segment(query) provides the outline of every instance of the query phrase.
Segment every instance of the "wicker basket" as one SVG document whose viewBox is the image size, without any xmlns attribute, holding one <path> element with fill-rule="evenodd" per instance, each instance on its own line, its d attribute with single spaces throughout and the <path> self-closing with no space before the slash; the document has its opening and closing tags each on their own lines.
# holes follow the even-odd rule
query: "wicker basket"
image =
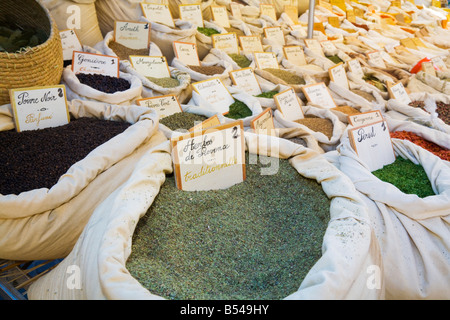
<svg viewBox="0 0 450 320">
<path fill-rule="evenodd" d="M 0 105 L 6 104 L 10 102 L 9 93 L 9 89 L 26 87 L 55 85 L 60 83 L 63 67 L 63 59 L 62 46 L 57 26 L 47 9 L 37 0 L 23 0 L 19 1 L 11 0 L 1 0 L 0 21 L 0 26 L 8 21 L 13 21 L 18 25 L 43 29 L 49 36 L 47 40 L 42 44 L 34 47 L 29 47 L 18 53 L 12 53 L 0 52 Z"/>
</svg>

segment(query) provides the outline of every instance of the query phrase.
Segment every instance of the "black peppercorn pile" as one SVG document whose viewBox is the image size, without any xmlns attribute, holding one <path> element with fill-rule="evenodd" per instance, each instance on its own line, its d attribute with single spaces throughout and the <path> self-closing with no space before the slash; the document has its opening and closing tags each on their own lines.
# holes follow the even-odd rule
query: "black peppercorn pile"
<svg viewBox="0 0 450 320">
<path fill-rule="evenodd" d="M 125 122 L 109 121 L 92 118 L 79 118 L 66 125 L 57 127 L 31 131 L 16 132 L 15 130 L 4 131 L 0 132 L 0 188 L 0 194 L 4 195 L 13 194 L 18 194 L 22 192 L 42 188 L 51 188 L 72 165 L 86 157 L 91 151 L 125 130 L 131 125 Z"/>
<path fill-rule="evenodd" d="M 86 74 L 80 73 L 76 75 L 80 82 L 93 88 L 100 91 L 111 94 L 119 91 L 123 91 L 128 90 L 131 86 L 127 80 L 120 78 L 113 77 L 105 75 L 97 74 Z"/>
</svg>

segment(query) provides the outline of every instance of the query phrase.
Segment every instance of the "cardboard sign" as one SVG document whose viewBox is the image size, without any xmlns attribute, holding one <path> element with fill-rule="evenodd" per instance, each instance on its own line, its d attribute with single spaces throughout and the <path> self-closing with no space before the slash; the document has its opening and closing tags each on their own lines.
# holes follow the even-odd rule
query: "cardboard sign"
<svg viewBox="0 0 450 320">
<path fill-rule="evenodd" d="M 322 56 L 325 56 L 322 48 L 319 41 L 316 39 L 304 39 L 305 44 L 307 48 L 318 54 Z"/>
<path fill-rule="evenodd" d="M 326 35 L 326 34 L 324 26 L 322 22 L 315 22 L 313 25 L 313 30 L 315 31 L 319 31 Z"/>
<path fill-rule="evenodd" d="M 295 121 L 304 118 L 302 107 L 298 97 L 295 92 L 294 89 L 290 88 L 273 96 L 278 109 L 283 115 L 287 119 L 291 121 Z"/>
<path fill-rule="evenodd" d="M 395 154 L 393 148 L 389 130 L 385 120 L 371 124 L 355 128 L 350 128 L 348 132 L 351 144 L 358 156 L 368 167 L 371 172 L 380 169 L 384 166 L 393 163 L 395 160 Z"/>
<path fill-rule="evenodd" d="M 408 38 L 410 37 L 402 39 L 401 38 L 400 42 L 403 46 L 411 49 L 418 50 L 418 49 L 412 38 Z"/>
<path fill-rule="evenodd" d="M 198 4 L 180 4 L 179 6 L 179 10 L 180 20 L 187 21 L 191 22 L 199 27 L 204 27 L 204 21 L 203 19 L 201 6 Z"/>
<path fill-rule="evenodd" d="M 318 5 L 330 11 L 331 13 L 333 10 L 332 5 L 330 3 L 323 0 L 319 0 L 318 3 Z"/>
<path fill-rule="evenodd" d="M 251 121 L 251 127 L 256 133 L 261 134 L 272 135 L 275 128 L 273 116 L 271 108 L 267 108 L 266 110 L 261 113 Z"/>
<path fill-rule="evenodd" d="M 380 121 L 383 120 L 383 116 L 379 110 L 373 110 L 375 111 L 371 111 L 358 114 L 354 115 L 350 115 L 346 118 L 348 118 L 348 123 L 354 127 L 358 127 L 367 125 L 375 123 Z"/>
<path fill-rule="evenodd" d="M 242 17 L 241 11 L 240 9 L 240 5 L 237 3 L 232 2 L 229 4 L 230 6 L 231 15 L 234 16 L 232 17 L 238 20 L 243 20 Z"/>
<path fill-rule="evenodd" d="M 218 126 L 221 124 L 217 114 L 207 119 L 200 123 L 195 125 L 191 128 L 189 130 L 190 132 L 202 130 Z"/>
<path fill-rule="evenodd" d="M 76 74 L 80 73 L 89 74 L 101 74 L 107 76 L 115 77 L 119 77 L 119 58 L 115 56 L 111 56 L 98 54 L 74 51 L 72 61 L 72 71 Z"/>
<path fill-rule="evenodd" d="M 328 22 L 331 26 L 336 28 L 340 28 L 340 22 L 338 17 L 334 16 L 331 16 L 327 18 Z"/>
<path fill-rule="evenodd" d="M 147 56 L 129 55 L 130 61 L 132 66 L 137 72 L 145 77 L 165 78 L 170 77 L 170 71 L 165 56 Z"/>
<path fill-rule="evenodd" d="M 298 7 L 296 6 L 289 5 L 285 5 L 284 7 L 284 11 L 292 21 L 295 24 L 299 23 L 298 16 Z"/>
<path fill-rule="evenodd" d="M 367 54 L 369 61 L 373 63 L 376 66 L 382 68 L 386 68 L 386 66 L 379 51 L 368 52 Z"/>
<path fill-rule="evenodd" d="M 277 58 L 274 52 L 254 52 L 253 54 L 256 62 L 257 68 L 262 69 L 270 68 L 274 68 L 279 69 L 279 66 Z"/>
<path fill-rule="evenodd" d="M 198 55 L 197 47 L 195 43 L 189 43 L 177 41 L 173 41 L 174 52 L 177 58 L 178 59 L 185 64 L 188 65 L 200 66 L 200 61 Z"/>
<path fill-rule="evenodd" d="M 348 21 L 352 23 L 356 23 L 356 18 L 355 13 L 353 9 L 349 9 L 347 10 L 346 11 L 346 16 Z"/>
<path fill-rule="evenodd" d="M 70 30 L 64 30 L 59 32 L 61 40 L 61 42 L 63 50 L 63 60 L 66 61 L 71 60 L 73 56 L 73 52 L 76 51 L 82 51 L 83 47 L 76 33 L 73 29 L 68 29 Z"/>
<path fill-rule="evenodd" d="M 119 43 L 126 47 L 133 49 L 142 49 L 150 47 L 151 27 L 150 23 L 141 22 L 115 21 L 114 30 L 114 38 L 115 42 Z"/>
<path fill-rule="evenodd" d="M 387 84 L 388 91 L 390 95 L 391 98 L 399 101 L 407 105 L 412 102 L 403 85 L 401 82 L 399 82 L 393 85 L 389 82 Z"/>
<path fill-rule="evenodd" d="M 217 77 L 193 83 L 192 82 L 193 89 L 204 99 L 209 103 L 215 107 L 219 112 L 224 113 L 228 112 L 231 104 L 235 102 L 233 97 L 223 83 L 220 78 Z"/>
<path fill-rule="evenodd" d="M 212 40 L 213 48 L 221 50 L 229 54 L 239 54 L 239 47 L 236 33 L 232 32 L 233 33 L 218 34 L 214 34 L 211 36 Z"/>
<path fill-rule="evenodd" d="M 320 41 L 320 43 L 322 47 L 325 51 L 333 51 L 337 50 L 336 46 L 329 40 L 324 40 L 326 41 Z"/>
<path fill-rule="evenodd" d="M 434 65 L 432 61 L 423 61 L 421 65 L 421 70 L 424 72 L 433 76 L 436 76 L 436 71 L 434 67 Z"/>
<path fill-rule="evenodd" d="M 343 87 L 348 90 L 349 90 L 349 84 L 344 65 L 341 61 L 340 63 L 335 66 L 328 69 L 329 75 L 331 80 L 339 86 Z"/>
<path fill-rule="evenodd" d="M 364 72 L 358 59 L 355 58 L 348 61 L 347 62 L 349 70 L 349 71 L 362 78 L 364 76 Z"/>
<path fill-rule="evenodd" d="M 262 92 L 261 88 L 252 68 L 248 67 L 243 69 L 235 70 L 230 72 L 230 76 L 233 82 L 233 84 L 237 86 L 242 89 L 249 94 L 255 96 L 261 94 Z"/>
<path fill-rule="evenodd" d="M 12 110 L 13 110 L 16 132 L 35 130 L 65 125 L 70 122 L 70 116 L 67 103 L 65 85 L 58 85 L 56 86 L 22 88 L 12 89 L 9 91 Z"/>
<path fill-rule="evenodd" d="M 267 27 L 262 30 L 264 30 L 264 34 L 266 38 L 271 40 L 283 46 L 284 44 L 285 46 L 285 39 L 284 34 L 281 28 L 282 27 L 277 26 L 275 27 Z"/>
<path fill-rule="evenodd" d="M 137 100 L 138 105 L 141 106 L 150 108 L 155 109 L 160 118 L 163 118 L 172 115 L 176 113 L 183 112 L 178 100 L 175 95 L 163 95 L 165 96 L 160 96 L 142 99 Z"/>
<path fill-rule="evenodd" d="M 244 181 L 246 177 L 245 168 L 245 148 L 243 124 L 241 120 L 200 131 L 196 131 L 171 139 L 172 154 L 176 184 L 178 189 L 186 191 L 200 191 L 225 189 Z"/>
<path fill-rule="evenodd" d="M 241 47 L 243 51 L 243 52 L 248 53 L 259 52 L 264 51 L 262 45 L 260 36 L 252 35 L 254 36 L 239 36 L 239 39 Z"/>
<path fill-rule="evenodd" d="M 346 7 L 345 2 L 344 0 L 331 0 L 329 1 L 332 6 L 336 6 L 338 7 L 345 12 L 346 11 Z"/>
<path fill-rule="evenodd" d="M 274 5 L 268 4 L 260 4 L 260 15 L 264 15 L 269 17 L 275 21 L 277 21 L 276 12 Z"/>
<path fill-rule="evenodd" d="M 217 23 L 219 25 L 225 28 L 230 28 L 230 24 L 228 16 L 227 8 L 224 6 L 220 6 L 212 5 L 211 7 L 211 11 L 213 19 L 213 21 Z"/>
<path fill-rule="evenodd" d="M 313 103 L 325 108 L 333 108 L 337 107 L 337 106 L 330 93 L 324 82 L 319 82 L 321 83 L 307 85 L 302 87 L 301 88 L 306 97 L 309 102 Z"/>
<path fill-rule="evenodd" d="M 298 66 L 302 66 L 307 64 L 303 50 L 304 49 L 300 46 L 285 46 L 284 48 L 283 46 L 283 51 L 286 58 L 288 60 L 292 63 Z"/>
<path fill-rule="evenodd" d="M 150 21 L 158 23 L 163 24 L 172 28 L 176 28 L 170 11 L 168 5 L 162 4 L 158 4 L 148 3 L 142 2 L 144 3 L 140 3 L 142 11 L 145 17 Z"/>
</svg>

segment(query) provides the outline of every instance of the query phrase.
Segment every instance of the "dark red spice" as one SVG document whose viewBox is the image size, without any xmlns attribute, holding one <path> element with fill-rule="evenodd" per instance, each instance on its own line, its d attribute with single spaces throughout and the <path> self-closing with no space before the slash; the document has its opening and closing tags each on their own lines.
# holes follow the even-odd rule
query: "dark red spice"
<svg viewBox="0 0 450 320">
<path fill-rule="evenodd" d="M 437 101 L 436 102 L 436 112 L 438 116 L 445 124 L 450 125 L 450 104 L 447 104 L 443 102 Z M 413 107 L 418 107 L 425 111 L 425 103 L 422 101 L 412 101 L 409 105 Z"/>
<path fill-rule="evenodd" d="M 131 125 L 127 122 L 109 121 L 93 118 L 79 118 L 63 126 L 31 131 L 16 132 L 16 130 L 0 131 L 0 138 L 0 188 L 0 194 L 18 194 L 22 192 L 40 188 L 51 188 L 72 165 L 83 159 L 94 149 L 122 132 Z"/>
<path fill-rule="evenodd" d="M 111 94 L 119 91 L 123 91 L 128 90 L 131 86 L 129 82 L 125 79 L 98 74 L 88 74 L 80 73 L 76 75 L 80 82 L 93 88 L 100 91 Z"/>
<path fill-rule="evenodd" d="M 396 131 L 390 133 L 391 138 L 395 138 L 399 139 L 408 140 L 425 149 L 429 151 L 444 160 L 450 161 L 450 151 L 438 145 L 423 138 L 412 132 L 404 131 Z"/>
</svg>

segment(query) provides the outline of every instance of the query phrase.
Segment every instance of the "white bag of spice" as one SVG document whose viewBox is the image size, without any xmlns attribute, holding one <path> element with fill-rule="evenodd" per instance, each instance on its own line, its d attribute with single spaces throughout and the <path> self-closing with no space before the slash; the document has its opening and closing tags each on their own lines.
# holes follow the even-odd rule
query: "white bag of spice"
<svg viewBox="0 0 450 320">
<path fill-rule="evenodd" d="M 153 150 L 156 146 L 167 139 L 158 130 L 158 114 L 151 109 L 134 106 L 122 106 L 90 101 L 74 100 L 69 103 L 69 113 L 76 118 L 96 118 L 105 120 L 124 121 L 133 124 L 123 132 L 95 149 L 83 159 L 74 164 L 58 181 L 51 189 L 43 188 L 20 193 L 0 196 L 0 228 L 2 236 L 0 240 L 0 258 L 12 260 L 26 260 L 57 259 L 66 257 L 72 249 L 94 210 L 101 203 L 117 188 L 129 178 L 140 158 Z M 14 120 L 11 105 L 0 106 L 0 129 L 7 130 L 14 128 Z"/>
<path fill-rule="evenodd" d="M 407 140 L 392 139 L 395 155 L 411 161 L 422 166 L 426 173 L 435 195 L 422 198 L 414 194 L 406 194 L 392 184 L 380 180 L 371 173 L 366 164 L 362 162 L 350 145 L 349 138 L 345 137 L 338 148 L 339 154 L 338 168 L 351 179 L 369 209 L 370 222 L 380 245 L 383 262 L 384 278 L 387 299 L 415 300 L 420 299 L 450 299 L 449 273 L 450 275 L 449 233 L 450 215 L 450 168 L 445 162 L 435 155 Z"/>
<path fill-rule="evenodd" d="M 163 171 L 170 173 L 171 160 L 164 157 L 164 153 L 159 158 L 144 156 L 136 166 L 131 177 L 96 209 L 71 253 L 54 269 L 33 283 L 27 292 L 30 300 L 64 299 L 69 300 L 126 300 L 131 299 L 162 300 L 163 298 L 145 289 L 127 270 L 126 265 L 132 246 L 131 240 L 138 222 L 145 214 L 155 198 L 164 180 Z M 246 132 L 244 136 L 246 149 L 252 154 L 287 159 L 301 176 L 315 180 L 320 184 L 327 197 L 331 199 L 329 223 L 322 244 L 322 255 L 299 285 L 298 290 L 287 296 L 285 300 L 304 299 L 364 299 L 384 299 L 383 269 L 375 275 L 379 277 L 373 282 L 373 268 L 382 266 L 380 251 L 373 231 L 370 226 L 367 209 L 358 195 L 350 179 L 315 151 L 283 139 Z M 80 271 L 80 290 L 73 290 L 66 285 L 71 276 L 67 268 L 74 265 L 78 266 Z M 169 143 L 159 145 L 159 149 L 169 152 Z"/>
<path fill-rule="evenodd" d="M 266 93 L 271 92 L 275 93 L 275 92 L 279 93 L 287 90 L 291 87 L 285 85 L 279 84 L 274 84 L 269 82 L 265 82 L 259 81 L 260 86 L 263 96 L 265 92 Z M 255 96 L 260 103 L 263 108 L 271 108 L 272 110 L 276 110 L 277 106 L 273 97 L 269 98 L 270 97 L 261 97 Z"/>
<path fill-rule="evenodd" d="M 72 71 L 72 67 L 68 66 L 63 71 L 61 82 L 66 86 L 67 101 L 76 100 L 74 99 L 95 101 L 118 105 L 129 105 L 134 104 L 136 100 L 142 97 L 143 86 L 141 80 L 136 76 L 125 72 L 119 71 L 119 78 L 128 81 L 130 85 L 129 89 L 112 93 L 106 93 L 98 90 L 88 85 L 81 83 L 76 74 Z"/>
<path fill-rule="evenodd" d="M 241 66 L 237 64 L 237 63 L 229 54 L 222 50 L 214 48 L 212 48 L 202 61 L 204 62 L 225 61 L 229 63 L 233 66 L 233 70 L 236 70 L 241 69 L 245 67 L 249 67 L 256 68 L 256 63 L 254 60 L 253 54 L 245 54 L 241 52 L 240 51 L 239 55 L 243 56 L 243 60 L 247 59 L 247 61 L 248 65 L 245 66 L 241 65 Z"/>
</svg>

